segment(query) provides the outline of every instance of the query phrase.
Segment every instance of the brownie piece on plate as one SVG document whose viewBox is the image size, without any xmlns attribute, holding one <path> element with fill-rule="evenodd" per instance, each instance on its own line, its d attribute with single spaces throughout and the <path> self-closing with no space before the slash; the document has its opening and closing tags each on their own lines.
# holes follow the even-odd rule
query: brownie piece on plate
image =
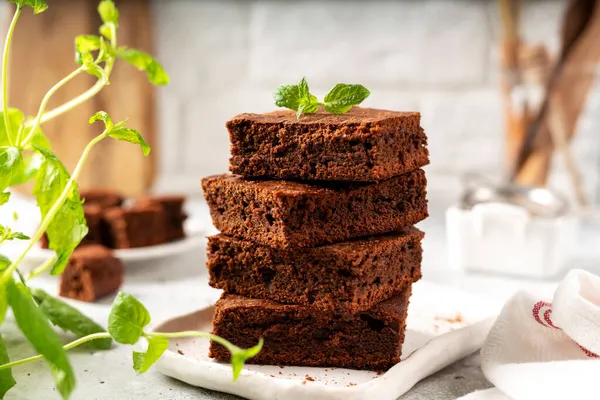
<svg viewBox="0 0 600 400">
<path fill-rule="evenodd" d="M 103 217 L 104 232 L 105 236 L 104 241 L 108 247 L 119 249 L 133 248 L 150 246 L 164 243 L 166 241 L 164 229 L 164 212 L 163 207 L 157 204 L 146 204 L 144 205 L 136 205 L 130 208 L 114 208 L 105 210 Z"/>
<path fill-rule="evenodd" d="M 88 226 L 88 234 L 84 237 L 80 243 L 80 246 L 95 244 L 102 244 L 102 240 L 103 236 L 102 231 L 102 217 L 103 211 L 102 207 L 96 204 L 83 204 L 84 215 Z M 44 233 L 39 242 L 41 248 L 48 248 L 49 244 L 47 235 Z"/>
<path fill-rule="evenodd" d="M 223 175 L 204 178 L 202 182 L 205 197 L 208 203 L 214 225 L 222 233 L 273 247 L 310 247 L 395 231 L 417 223 L 428 216 L 425 172 L 421 169 L 377 183 L 308 183 L 274 180 L 250 180 L 237 175 Z"/>
<path fill-rule="evenodd" d="M 184 223 L 187 218 L 187 216 L 183 208 L 185 201 L 185 196 L 179 195 L 159 195 L 151 196 L 147 195 L 139 198 L 135 203 L 139 205 L 152 204 L 158 204 L 162 206 L 164 210 L 165 226 L 165 234 L 167 242 L 185 238 Z"/>
<path fill-rule="evenodd" d="M 110 189 L 99 188 L 97 189 L 92 189 L 88 190 L 80 191 L 80 197 L 84 200 L 86 204 L 94 204 L 98 205 L 103 208 L 119 207 L 123 204 L 124 200 L 123 196 L 114 191 Z"/>
<path fill-rule="evenodd" d="M 91 302 L 106 295 L 116 292 L 121 286 L 124 276 L 124 267 L 122 262 L 114 256 L 110 250 L 100 245 L 89 245 L 78 248 L 73 252 L 65 270 L 60 277 L 59 290 L 59 295 L 65 297 L 88 302 Z"/>
<path fill-rule="evenodd" d="M 416 112 L 400 112 L 354 107 L 347 113 L 338 115 L 320 111 L 314 114 L 304 114 L 298 121 L 295 111 L 283 110 L 262 114 L 241 114 L 226 123 L 230 134 L 231 150 L 230 169 L 232 173 L 250 177 L 266 177 L 288 179 L 345 181 L 380 181 L 418 169 L 429 163 L 426 135 L 420 125 L 420 114 Z"/>
<path fill-rule="evenodd" d="M 367 311 L 352 315 L 324 311 L 311 306 L 285 305 L 275 302 L 224 294 L 217 303 L 213 324 L 213 333 L 244 349 L 256 345 L 261 337 L 265 340 L 261 353 L 247 362 L 255 364 L 290 365 L 324 367 L 335 367 L 374 370 L 384 370 L 400 362 L 402 342 L 403 343 L 410 292 L 409 286 L 400 295 L 378 304 Z M 229 361 L 230 355 L 226 349 L 218 344 L 211 342 L 209 356 L 218 360 Z"/>
<path fill-rule="evenodd" d="M 345 310 L 352 314 L 370 309 L 376 304 L 400 294 L 407 286 L 420 279 L 422 254 L 421 243 L 423 233 L 415 228 L 407 228 L 399 232 L 311 248 L 283 249 L 266 246 L 220 234 L 208 238 L 208 267 L 211 286 L 222 289 L 227 293 L 262 299 L 266 299 L 288 304 L 313 305 L 322 309 Z"/>
</svg>

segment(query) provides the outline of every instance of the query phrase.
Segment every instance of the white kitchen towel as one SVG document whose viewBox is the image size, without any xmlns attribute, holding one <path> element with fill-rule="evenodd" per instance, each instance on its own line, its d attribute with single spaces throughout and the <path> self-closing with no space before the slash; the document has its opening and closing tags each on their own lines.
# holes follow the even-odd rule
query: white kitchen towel
<svg viewBox="0 0 600 400">
<path fill-rule="evenodd" d="M 462 399 L 467 400 L 487 400 L 510 399 L 514 400 L 547 399 L 600 399 L 600 278 L 582 270 L 572 270 L 560 283 L 551 302 L 528 292 L 519 292 L 507 302 L 485 341 L 481 351 L 481 364 L 485 377 L 495 385 L 494 389 L 472 393 Z"/>
</svg>

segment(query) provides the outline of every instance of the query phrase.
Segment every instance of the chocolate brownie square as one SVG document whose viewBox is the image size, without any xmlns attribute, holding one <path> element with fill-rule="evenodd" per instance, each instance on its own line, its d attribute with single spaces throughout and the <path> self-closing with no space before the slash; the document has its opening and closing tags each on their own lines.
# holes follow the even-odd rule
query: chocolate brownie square
<svg viewBox="0 0 600 400">
<path fill-rule="evenodd" d="M 124 275 L 124 267 L 122 262 L 114 256 L 110 250 L 100 245 L 88 245 L 78 248 L 73 252 L 65 270 L 60 277 L 59 290 L 59 295 L 65 297 L 88 302 L 92 302 L 102 297 L 115 292 L 119 290 L 123 281 Z"/>
<path fill-rule="evenodd" d="M 167 242 L 181 239 L 185 237 L 184 223 L 187 218 L 187 216 L 184 210 L 185 196 L 179 195 L 157 195 L 151 196 L 147 195 L 139 198 L 136 202 L 137 205 L 157 204 L 163 207 L 165 220 L 165 234 Z"/>
<path fill-rule="evenodd" d="M 80 191 L 80 197 L 84 200 L 86 204 L 94 204 L 99 206 L 103 208 L 107 208 L 118 207 L 122 205 L 125 199 L 118 193 L 110 189 L 101 188 Z"/>
<path fill-rule="evenodd" d="M 214 225 L 221 233 L 274 247 L 311 247 L 395 231 L 417 223 L 428 216 L 426 194 L 426 178 L 423 170 L 417 170 L 377 183 L 325 183 L 246 179 L 238 175 L 223 175 L 204 178 L 202 182 L 205 197 L 208 203 Z"/>
<path fill-rule="evenodd" d="M 80 246 L 95 244 L 102 244 L 102 240 L 103 236 L 102 231 L 102 214 L 103 212 L 102 207 L 97 204 L 84 204 L 83 206 L 84 214 L 88 228 L 88 233 L 82 240 L 79 245 Z M 48 248 L 49 244 L 47 235 L 44 233 L 39 242 L 41 248 Z"/>
<path fill-rule="evenodd" d="M 411 227 L 399 232 L 311 248 L 283 249 L 266 246 L 220 234 L 208 238 L 208 268 L 211 286 L 229 293 L 254 298 L 271 300 L 287 304 L 312 305 L 322 309 L 344 310 L 352 314 L 366 310 L 385 300 L 398 295 L 409 285 L 421 278 L 422 242 L 423 232 Z"/>
<path fill-rule="evenodd" d="M 283 110 L 262 114 L 241 114 L 226 123 L 230 135 L 231 147 L 230 172 L 244 176 L 310 180 L 356 181 L 380 181 L 418 169 L 429 163 L 426 135 L 420 125 L 420 114 L 416 112 L 398 112 L 366 108 L 354 107 L 347 113 L 338 115 L 320 111 L 314 114 L 302 115 L 298 121 L 295 111 Z"/>
<path fill-rule="evenodd" d="M 352 315 L 321 310 L 314 307 L 297 305 L 285 305 L 267 300 L 254 299 L 225 294 L 217 301 L 213 323 L 213 333 L 242 348 L 248 348 L 257 344 L 260 338 L 264 338 L 264 344 L 260 353 L 247 362 L 260 364 L 350 368 L 354 369 L 381 370 L 388 369 L 400 361 L 402 344 L 404 340 L 407 311 L 411 287 L 407 287 L 400 295 L 373 306 L 370 310 Z M 218 360 L 228 361 L 231 357 L 227 350 L 216 342 L 211 342 L 209 356 Z"/>
<path fill-rule="evenodd" d="M 104 235 L 104 242 L 109 247 L 117 249 L 124 249 L 150 246 L 164 243 L 166 241 L 164 229 L 164 212 L 163 207 L 157 204 L 148 204 L 144 205 L 139 205 L 129 208 L 114 208 L 105 210 L 103 215 Z"/>
</svg>

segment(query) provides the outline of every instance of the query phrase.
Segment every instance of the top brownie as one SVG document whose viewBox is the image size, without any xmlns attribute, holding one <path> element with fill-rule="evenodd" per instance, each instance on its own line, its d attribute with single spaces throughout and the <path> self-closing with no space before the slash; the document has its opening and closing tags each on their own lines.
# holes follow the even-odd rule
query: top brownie
<svg viewBox="0 0 600 400">
<path fill-rule="evenodd" d="M 227 122 L 231 143 L 230 169 L 232 173 L 250 177 L 269 177 L 285 179 L 320 180 L 371 182 L 383 180 L 415 170 L 428 164 L 429 160 L 426 135 L 420 125 L 420 114 L 416 112 L 400 112 L 354 107 L 348 113 L 338 115 L 320 111 L 314 114 L 303 115 L 297 121 L 295 111 L 283 110 L 262 114 L 241 114 Z"/>
</svg>

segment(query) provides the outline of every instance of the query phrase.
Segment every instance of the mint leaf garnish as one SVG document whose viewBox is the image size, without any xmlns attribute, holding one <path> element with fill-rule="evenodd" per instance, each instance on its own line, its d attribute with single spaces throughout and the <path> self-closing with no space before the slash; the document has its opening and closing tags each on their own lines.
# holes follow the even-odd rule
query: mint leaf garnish
<svg viewBox="0 0 600 400">
<path fill-rule="evenodd" d="M 133 368 L 137 373 L 141 374 L 147 371 L 162 355 L 168 347 L 169 342 L 167 337 L 153 336 L 155 337 L 146 337 L 148 344 L 147 352 L 133 352 Z"/>
<path fill-rule="evenodd" d="M 310 93 L 308 84 L 305 77 L 303 77 L 298 85 L 282 85 L 275 91 L 274 96 L 275 104 L 280 107 L 284 107 L 293 110 L 297 111 L 297 118 L 299 119 L 302 114 L 306 114 L 315 113 L 318 109 L 319 103 L 316 97 Z"/>
<path fill-rule="evenodd" d="M 75 46 L 76 60 L 77 64 L 82 65 L 84 55 L 101 49 L 102 44 L 100 43 L 104 40 L 102 38 L 96 35 L 81 35 L 76 37 L 75 42 Z"/>
<path fill-rule="evenodd" d="M 66 198 L 49 224 L 46 230 L 49 242 L 49 248 L 55 251 L 57 255 L 57 260 L 51 271 L 54 276 L 62 273 L 67 264 L 71 254 L 88 232 L 81 199 L 78 191 L 77 184 L 73 182 Z M 39 171 L 33 193 L 36 198 L 43 219 L 57 202 L 68 184 L 70 176 L 64 166 L 51 151 L 35 147 L 36 151 L 43 156 L 43 161 Z"/>
<path fill-rule="evenodd" d="M 10 127 L 10 131 L 14 134 L 16 133 L 23 122 L 24 118 L 23 112 L 15 108 L 10 108 L 8 112 L 8 118 Z M 0 111 L 0 146 L 10 146 L 11 141 L 8 136 L 8 131 L 5 124 L 4 117 L 4 113 Z"/>
<path fill-rule="evenodd" d="M 116 124 L 114 124 L 109 114 L 103 111 L 99 111 L 90 118 L 89 123 L 91 124 L 97 121 L 103 121 L 106 128 L 106 134 L 114 139 L 126 141 L 135 144 L 139 144 L 145 157 L 148 156 L 151 150 L 150 146 L 148 144 L 144 139 L 140 132 L 134 129 L 126 127 L 127 119 Z"/>
<path fill-rule="evenodd" d="M 15 381 L 10 368 L 0 370 L 0 399 L 3 399 L 6 394 L 10 389 L 16 385 L 16 381 Z M 10 362 L 4 341 L 0 334 L 0 365 L 6 364 Z"/>
<path fill-rule="evenodd" d="M 9 1 L 22 7 L 23 6 L 28 6 L 32 8 L 33 8 L 34 14 L 38 14 L 44 11 L 48 8 L 48 6 L 45 0 L 9 0 Z"/>
<path fill-rule="evenodd" d="M 119 292 L 113 303 L 108 321 L 108 331 L 115 341 L 122 344 L 133 344 L 137 343 L 143 333 L 143 328 L 150 323 L 151 319 L 148 311 L 139 301 L 132 296 L 123 292 Z"/>
<path fill-rule="evenodd" d="M 13 311 L 16 322 L 22 332 L 38 353 L 40 353 L 46 360 L 49 366 L 55 382 L 58 391 L 65 399 L 69 397 L 75 386 L 75 376 L 67 357 L 60 339 L 50 324 L 47 318 L 37 306 L 28 290 L 23 283 L 10 279 L 7 284 L 7 288 L 9 303 Z"/>
<path fill-rule="evenodd" d="M 117 57 L 122 59 L 141 71 L 145 71 L 150 82 L 155 85 L 165 85 L 169 83 L 169 77 L 163 67 L 150 55 L 139 50 L 123 47 L 117 49 L 116 54 Z"/>
<path fill-rule="evenodd" d="M 66 331 L 74 333 L 78 337 L 83 337 L 92 334 L 102 332 L 107 332 L 104 328 L 83 314 L 78 310 L 64 302 L 48 294 L 40 289 L 35 289 L 31 288 L 30 291 L 37 303 L 40 309 L 54 325 Z M 98 339 L 89 342 L 90 346 L 97 349 L 106 350 L 111 349 L 112 339 Z"/>
<path fill-rule="evenodd" d="M 310 93 L 308 84 L 304 76 L 298 85 L 282 85 L 274 92 L 274 99 L 277 106 L 286 108 L 297 111 L 297 120 L 303 114 L 309 114 L 316 113 L 320 106 L 324 106 L 326 111 L 337 114 L 342 114 L 348 112 L 352 107 L 361 103 L 368 97 L 370 93 L 366 88 L 361 85 L 337 84 L 325 97 L 324 102 L 319 102 L 317 98 Z"/>
<path fill-rule="evenodd" d="M 22 240 L 29 240 L 30 238 L 26 235 L 20 232 L 14 232 L 9 228 L 2 225 L 0 225 L 0 243 L 5 242 L 3 241 Z"/>
<path fill-rule="evenodd" d="M 355 84 L 344 84 L 340 83 L 335 85 L 333 89 L 324 97 L 324 106 L 326 111 L 336 114 L 342 114 L 348 112 L 352 107 L 361 103 L 370 95 L 370 91 L 361 85 Z"/>
<path fill-rule="evenodd" d="M 119 20 L 119 13 L 117 8 L 112 0 L 102 0 L 99 4 L 97 10 L 101 18 L 104 23 L 111 23 L 118 24 Z"/>
</svg>

